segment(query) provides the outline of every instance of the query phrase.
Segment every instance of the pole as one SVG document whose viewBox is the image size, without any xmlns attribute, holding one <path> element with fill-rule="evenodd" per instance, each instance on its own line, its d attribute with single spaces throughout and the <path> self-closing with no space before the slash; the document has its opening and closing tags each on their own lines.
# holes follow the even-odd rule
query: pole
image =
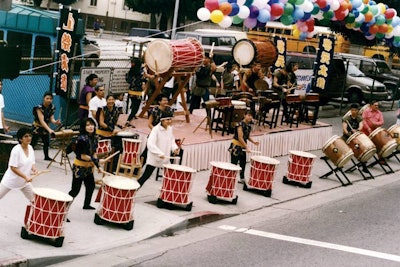
<svg viewBox="0 0 400 267">
<path fill-rule="evenodd" d="M 171 36 L 171 39 L 174 38 L 176 31 L 177 22 L 178 18 L 179 8 L 179 4 L 180 0 L 175 0 L 175 5 L 173 21 Z"/>
</svg>

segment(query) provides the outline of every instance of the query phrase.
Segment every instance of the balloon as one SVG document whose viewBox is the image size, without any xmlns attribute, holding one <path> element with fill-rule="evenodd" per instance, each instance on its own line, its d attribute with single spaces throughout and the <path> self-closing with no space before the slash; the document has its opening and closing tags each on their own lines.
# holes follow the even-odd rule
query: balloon
<svg viewBox="0 0 400 267">
<path fill-rule="evenodd" d="M 254 6 L 250 6 L 249 10 L 250 10 L 249 18 L 257 18 L 259 14 L 259 12 L 258 8 Z"/>
<path fill-rule="evenodd" d="M 212 22 L 217 24 L 221 22 L 222 21 L 224 17 L 223 13 L 219 10 L 215 10 L 211 12 L 210 19 Z"/>
<path fill-rule="evenodd" d="M 295 9 L 292 15 L 294 20 L 297 20 L 295 21 L 302 19 L 304 15 L 304 11 L 300 8 L 295 8 Z"/>
<path fill-rule="evenodd" d="M 369 10 L 375 17 L 378 13 L 378 11 L 379 11 L 377 6 L 369 6 Z"/>
<path fill-rule="evenodd" d="M 243 22 L 243 19 L 242 19 L 237 16 L 233 16 L 232 19 L 233 24 L 239 24 Z"/>
<path fill-rule="evenodd" d="M 249 8 L 246 6 L 240 6 L 239 12 L 238 12 L 237 16 L 242 19 L 246 19 L 249 16 L 250 12 Z"/>
<path fill-rule="evenodd" d="M 384 24 L 386 20 L 384 15 L 379 15 L 375 17 L 376 23 L 378 25 L 382 25 Z"/>
<path fill-rule="evenodd" d="M 221 3 L 219 6 L 219 10 L 225 15 L 229 15 L 232 11 L 232 5 L 230 3 L 224 2 L 226 3 Z"/>
<path fill-rule="evenodd" d="M 375 37 L 375 35 L 368 35 L 370 36 L 366 35 L 365 38 L 369 40 L 373 40 Z"/>
<path fill-rule="evenodd" d="M 358 8 L 362 5 L 362 1 L 360 0 L 353 0 L 351 1 L 353 8 L 357 9 Z"/>
<path fill-rule="evenodd" d="M 389 10 L 388 8 L 384 14 L 386 18 L 387 19 L 391 19 L 397 15 L 397 11 L 395 9 L 391 8 L 389 8 Z"/>
<path fill-rule="evenodd" d="M 317 2 L 316 2 L 319 7 L 321 8 L 325 8 L 327 4 L 327 1 L 325 0 L 317 0 Z"/>
<path fill-rule="evenodd" d="M 219 23 L 219 27 L 220 26 L 223 28 L 227 28 L 231 26 L 232 24 L 232 18 L 228 16 L 224 16 L 223 20 Z"/>
<path fill-rule="evenodd" d="M 256 27 L 257 23 L 257 19 L 253 18 L 248 18 L 244 20 L 244 24 L 247 28 L 251 29 Z"/>
<path fill-rule="evenodd" d="M 269 21 L 270 20 L 270 16 L 271 16 L 269 11 L 266 9 L 261 9 L 260 11 L 259 9 L 259 14 L 257 18 L 258 21 L 262 23 L 265 23 Z"/>
<path fill-rule="evenodd" d="M 245 4 L 246 0 L 237 0 L 237 3 L 239 6 L 243 6 Z"/>
<path fill-rule="evenodd" d="M 305 40 L 307 37 L 307 32 L 302 32 L 300 35 L 299 39 L 301 40 Z"/>
<path fill-rule="evenodd" d="M 238 14 L 239 13 L 239 9 L 240 9 L 237 3 L 231 3 L 232 10 L 231 13 L 227 14 L 232 17 Z"/>
<path fill-rule="evenodd" d="M 203 8 L 198 9 L 197 13 L 197 17 L 202 21 L 206 21 L 210 19 L 210 12 L 207 8 L 203 7 Z"/>
<path fill-rule="evenodd" d="M 204 6 L 211 12 L 219 8 L 219 5 L 218 0 L 205 0 Z"/>
<path fill-rule="evenodd" d="M 334 12 L 329 10 L 330 11 L 325 12 L 323 15 L 324 18 L 328 20 L 332 19 L 334 16 Z"/>
<path fill-rule="evenodd" d="M 229 1 L 227 0 L 218 0 L 218 2 L 219 4 L 224 3 Z"/>
<path fill-rule="evenodd" d="M 246 0 L 244 4 L 245 6 L 250 7 L 252 5 L 253 1 L 254 0 Z"/>
<path fill-rule="evenodd" d="M 289 15 L 282 15 L 280 18 L 280 22 L 285 25 L 288 26 L 292 24 L 293 24 L 294 20 L 293 17 L 292 17 Z"/>
<path fill-rule="evenodd" d="M 304 2 L 301 6 L 298 7 L 302 8 L 305 13 L 309 13 L 312 12 L 312 11 L 314 8 L 313 2 L 312 4 L 310 1 L 308 1 Z"/>
<path fill-rule="evenodd" d="M 303 20 L 307 20 L 311 17 L 311 13 L 304 13 L 304 15 L 302 19 Z"/>
<path fill-rule="evenodd" d="M 335 11 L 339 9 L 340 8 L 340 4 L 338 0 L 332 0 L 330 5 L 332 10 Z"/>
<path fill-rule="evenodd" d="M 347 23 L 351 23 L 350 24 L 354 22 L 355 20 L 355 15 L 353 13 L 349 13 L 348 16 L 343 20 Z"/>
<path fill-rule="evenodd" d="M 321 11 L 326 12 L 330 10 L 330 5 L 328 4 L 323 8 L 321 8 Z"/>
<path fill-rule="evenodd" d="M 301 5 L 306 1 L 304 0 L 296 0 L 295 3 L 297 5 Z"/>
<path fill-rule="evenodd" d="M 284 10 L 282 5 L 280 4 L 272 4 L 271 7 L 271 15 L 275 17 L 280 17 L 283 13 Z"/>
<path fill-rule="evenodd" d="M 291 15 L 293 13 L 294 9 L 294 5 L 290 3 L 286 3 L 288 4 L 285 4 L 284 9 L 284 14 L 287 15 Z"/>
<path fill-rule="evenodd" d="M 369 27 L 369 33 L 374 34 L 376 34 L 378 32 L 379 28 L 377 25 L 373 25 Z"/>
<path fill-rule="evenodd" d="M 293 37 L 298 38 L 300 37 L 300 33 L 302 33 L 297 29 L 295 29 L 295 31 L 294 29 L 292 33 Z"/>
<path fill-rule="evenodd" d="M 228 0 L 228 2 L 232 4 L 233 3 L 237 3 L 237 0 Z"/>
<path fill-rule="evenodd" d="M 312 16 L 313 15 L 319 14 L 318 13 L 320 10 L 320 6 L 319 8 L 318 4 L 314 3 L 314 6 L 312 11 L 311 12 Z"/>
<path fill-rule="evenodd" d="M 387 33 L 387 32 L 389 28 L 387 24 L 382 24 L 384 25 L 380 25 L 379 28 L 378 32 L 381 33 Z"/>
<path fill-rule="evenodd" d="M 371 21 L 373 18 L 373 16 L 371 12 L 368 12 L 364 14 L 365 19 L 364 20 L 366 23 Z"/>
<path fill-rule="evenodd" d="M 338 10 L 334 12 L 335 16 L 335 17 L 338 21 L 342 21 L 344 20 L 346 16 L 345 12 L 338 9 Z"/>
<path fill-rule="evenodd" d="M 266 0 L 254 0 L 252 5 L 257 7 L 260 10 L 266 7 L 267 6 L 267 2 L 269 1 Z"/>
</svg>

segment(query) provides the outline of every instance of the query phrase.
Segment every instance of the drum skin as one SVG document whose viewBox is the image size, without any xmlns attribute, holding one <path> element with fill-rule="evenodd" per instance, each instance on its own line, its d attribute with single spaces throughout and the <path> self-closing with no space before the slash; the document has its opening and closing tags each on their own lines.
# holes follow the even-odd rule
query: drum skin
<svg viewBox="0 0 400 267">
<path fill-rule="evenodd" d="M 373 157 L 377 150 L 375 144 L 370 140 L 368 136 L 361 132 L 357 132 L 355 133 L 354 133 L 348 138 L 346 142 L 353 151 L 354 155 L 355 158 L 361 162 L 366 162 Z"/>
<path fill-rule="evenodd" d="M 235 43 L 232 49 L 232 54 L 235 61 L 241 66 L 249 66 L 255 62 L 260 63 L 264 67 L 268 68 L 268 67 L 273 65 L 277 59 L 278 55 L 278 51 L 274 43 L 268 40 L 260 41 L 246 39 L 242 39 Z"/>
<path fill-rule="evenodd" d="M 354 154 L 352 150 L 341 137 L 340 137 L 336 135 L 329 139 L 323 147 L 322 150 L 327 157 L 338 167 L 340 168 L 344 166 L 347 162 L 351 160 L 351 158 Z"/>
</svg>

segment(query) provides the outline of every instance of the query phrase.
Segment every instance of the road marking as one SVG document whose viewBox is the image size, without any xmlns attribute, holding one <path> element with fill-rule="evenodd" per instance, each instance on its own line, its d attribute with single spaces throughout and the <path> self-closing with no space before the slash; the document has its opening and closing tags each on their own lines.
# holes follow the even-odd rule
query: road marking
<svg viewBox="0 0 400 267">
<path fill-rule="evenodd" d="M 295 237 L 256 230 L 252 229 L 244 228 L 239 228 L 232 226 L 226 225 L 222 225 L 218 228 L 228 231 L 240 232 L 241 233 L 259 236 L 268 238 L 290 242 L 302 244 L 319 247 L 331 249 L 363 255 L 383 259 L 398 262 L 400 262 L 400 256 L 391 254 L 385 253 L 353 247 L 324 242 L 314 240 Z"/>
</svg>

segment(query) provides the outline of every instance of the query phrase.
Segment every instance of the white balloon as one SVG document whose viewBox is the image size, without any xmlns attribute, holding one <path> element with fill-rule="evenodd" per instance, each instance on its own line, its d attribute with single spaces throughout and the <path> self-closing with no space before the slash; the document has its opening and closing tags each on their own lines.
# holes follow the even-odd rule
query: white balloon
<svg viewBox="0 0 400 267">
<path fill-rule="evenodd" d="M 309 13 L 314 9 L 314 5 L 310 1 L 306 0 L 303 4 L 298 7 L 301 7 L 303 11 Z"/>
<path fill-rule="evenodd" d="M 232 18 L 229 16 L 224 16 L 223 20 L 219 23 L 218 23 L 220 27 L 225 28 L 227 28 L 231 26 L 232 24 Z"/>
<path fill-rule="evenodd" d="M 240 6 L 239 13 L 237 15 L 239 18 L 244 19 L 248 18 L 248 17 L 250 13 L 250 11 L 248 7 L 246 6 Z"/>
<path fill-rule="evenodd" d="M 210 19 L 210 12 L 207 8 L 203 7 L 199 9 L 198 9 L 197 13 L 197 17 L 202 21 L 206 21 Z"/>
<path fill-rule="evenodd" d="M 237 3 L 239 6 L 243 6 L 245 4 L 246 0 L 237 0 Z"/>
<path fill-rule="evenodd" d="M 256 7 L 260 10 L 265 8 L 267 6 L 267 2 L 269 1 L 265 0 L 254 0 L 252 4 L 252 5 Z"/>
<path fill-rule="evenodd" d="M 393 32 L 389 32 L 391 33 L 386 33 L 385 36 L 386 39 L 389 39 L 393 37 L 394 36 Z"/>
<path fill-rule="evenodd" d="M 394 36 L 400 36 L 400 25 L 397 25 L 397 26 L 393 28 L 392 32 Z"/>
<path fill-rule="evenodd" d="M 335 0 L 332 0 L 331 3 L 331 9 L 334 11 L 338 10 L 340 8 L 340 4 L 339 1 Z"/>
</svg>

